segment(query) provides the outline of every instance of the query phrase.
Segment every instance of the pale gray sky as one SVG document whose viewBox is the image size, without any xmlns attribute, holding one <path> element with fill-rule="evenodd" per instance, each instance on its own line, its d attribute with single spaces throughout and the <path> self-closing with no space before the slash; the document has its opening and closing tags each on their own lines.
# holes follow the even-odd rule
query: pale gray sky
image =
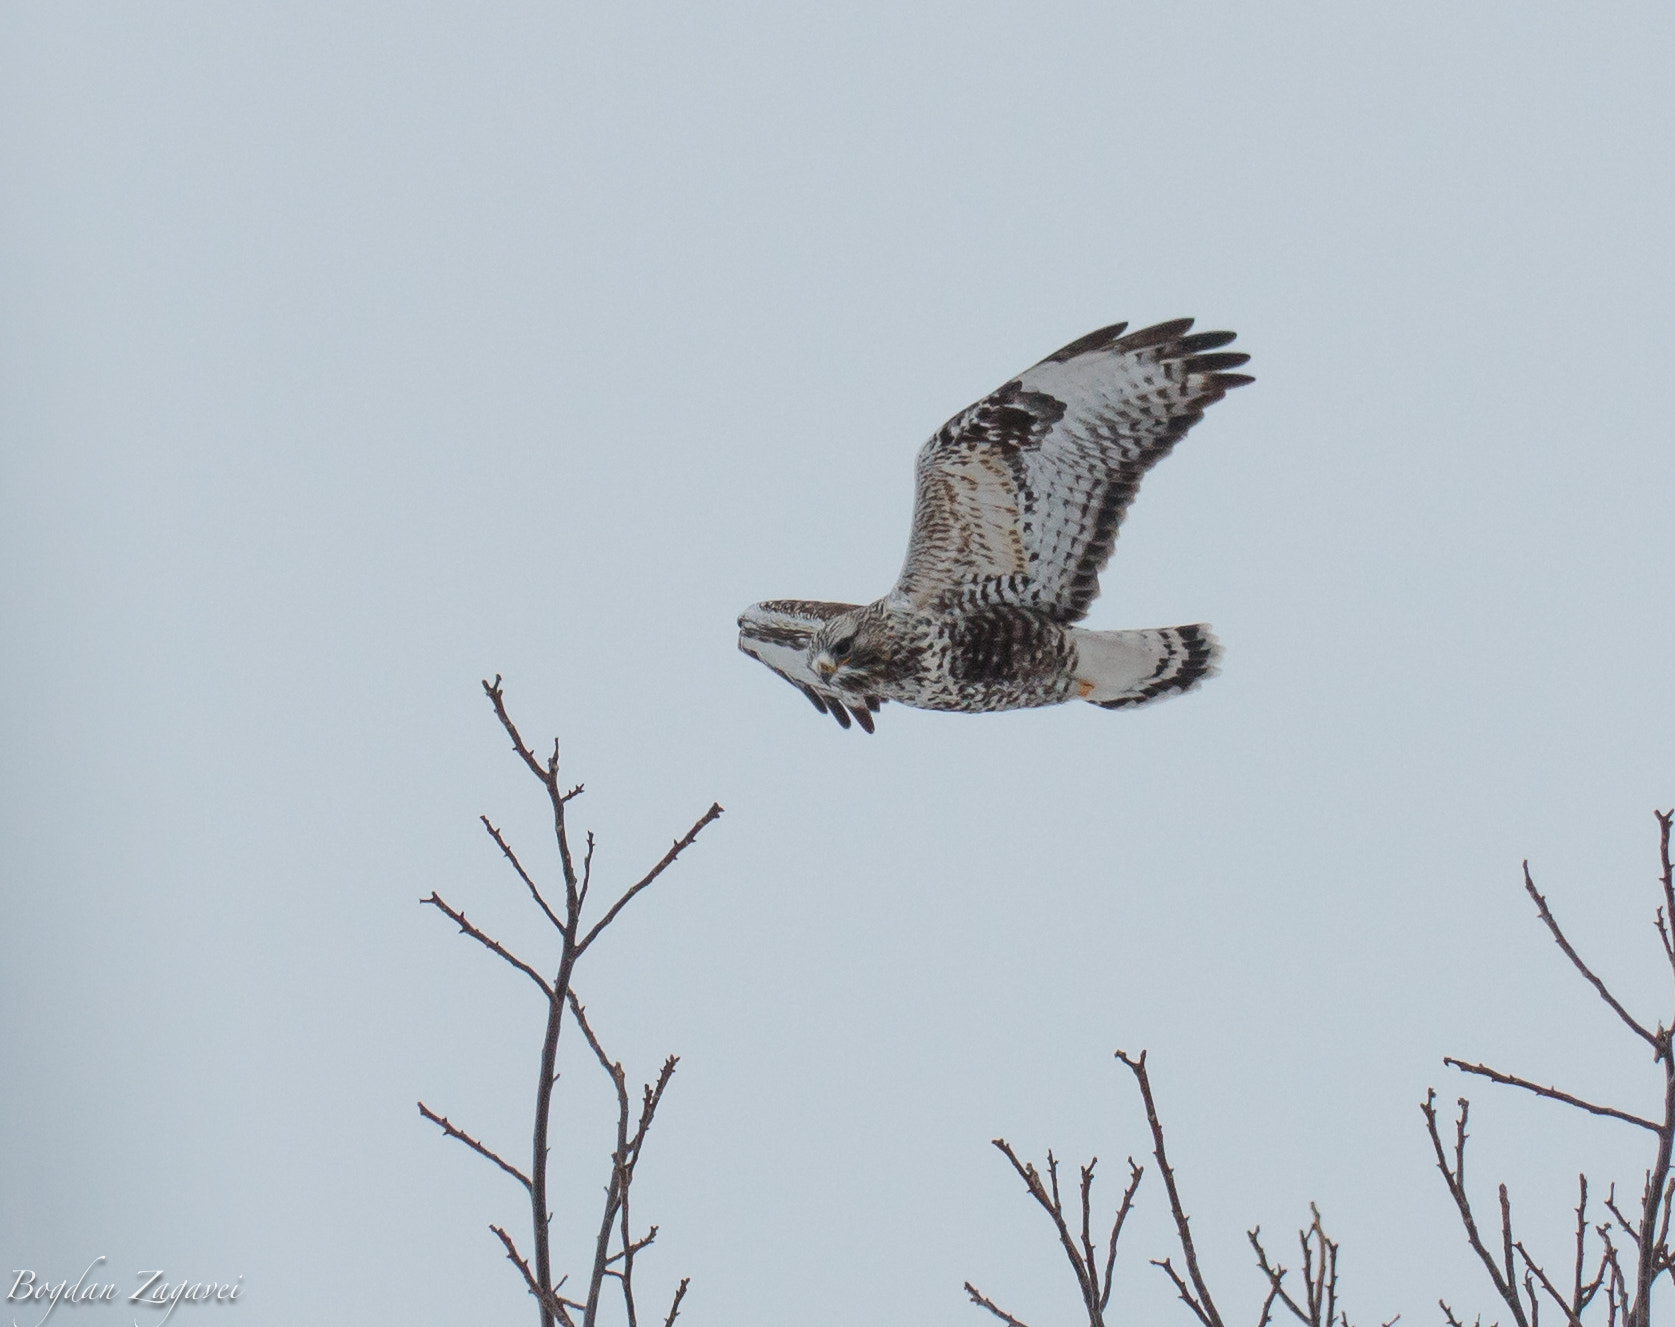
<svg viewBox="0 0 1675 1327">
<path fill-rule="evenodd" d="M 1049 1231 L 987 1139 L 1103 1161 L 1111 1186 L 1147 1138 L 1115 1047 L 1148 1048 L 1180 1178 L 1224 1312 L 1253 1321 L 1259 1286 L 1242 1233 L 1257 1222 L 1284 1243 L 1315 1199 L 1342 1240 L 1345 1302 L 1359 1324 L 1493 1310 L 1430 1161 L 1416 1103 L 1456 1052 L 1651 1110 L 1653 1069 L 1552 953 L 1518 886 L 1521 857 L 1649 1019 L 1666 993 L 1650 928 L 1654 806 L 1673 803 L 1671 320 L 1671 11 L 1664 5 L 386 5 L 7 4 L 0 13 L 0 858 L 6 953 L 0 968 L 0 1266 L 71 1276 L 101 1253 L 115 1272 L 244 1279 L 241 1324 L 528 1321 L 530 1304 L 486 1225 L 526 1219 L 513 1183 L 418 1119 L 419 1097 L 512 1152 L 526 1135 L 541 1013 L 532 991 L 416 901 L 434 889 L 540 958 L 541 927 L 474 819 L 487 811 L 550 872 L 538 789 L 515 764 L 477 688 L 498 671 L 527 734 L 560 734 L 605 885 L 635 877 L 714 798 L 728 814 L 584 968 L 577 985 L 632 1075 L 684 1056 L 642 1168 L 637 1210 L 663 1230 L 640 1272 L 651 1289 L 691 1274 L 691 1324 L 981 1323 L 959 1286 L 968 1277 L 1037 1327 L 1074 1320 L 1075 1292 Z M 1131 714 L 1080 707 L 973 719 L 886 708 L 876 738 L 843 732 L 733 647 L 736 611 L 767 596 L 869 599 L 889 586 L 905 544 L 914 449 L 944 418 L 1058 345 L 1105 322 L 1184 316 L 1237 330 L 1259 382 L 1219 405 L 1141 492 L 1089 625 L 1213 622 L 1228 649 L 1223 676 L 1193 696 Z M 1577 1166 L 1633 1186 L 1644 1161 L 1629 1132 L 1473 1089 L 1481 1201 L 1504 1176 L 1537 1244 L 1559 1250 Z M 559 1124 L 563 1238 L 593 1219 L 608 1102 L 595 1066 L 567 1062 Z M 1118 1260 L 1123 1321 L 1187 1322 L 1150 1259 L 1171 1248 L 1154 1174 Z M 122 1312 L 86 1307 L 56 1320 L 96 1327 Z"/>
</svg>

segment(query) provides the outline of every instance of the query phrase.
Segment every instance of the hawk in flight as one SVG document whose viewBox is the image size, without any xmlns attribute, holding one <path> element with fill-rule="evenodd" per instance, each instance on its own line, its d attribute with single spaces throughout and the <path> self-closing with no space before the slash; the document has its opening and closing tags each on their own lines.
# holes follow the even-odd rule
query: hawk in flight
<svg viewBox="0 0 1675 1327">
<path fill-rule="evenodd" d="M 905 565 L 890 593 L 868 605 L 796 600 L 762 601 L 741 613 L 739 647 L 804 693 L 819 711 L 872 732 L 874 714 L 887 699 L 926 709 L 974 713 L 1050 705 L 1077 698 L 1114 710 L 1189 690 L 1214 672 L 1220 648 L 1205 624 L 1141 630 L 1093 631 L 1077 627 L 1095 596 L 1121 522 L 1145 474 L 1227 390 L 1253 380 L 1235 371 L 1249 356 L 1219 350 L 1235 338 L 1233 332 L 1190 333 L 1192 319 L 1180 319 L 1124 335 L 1126 323 L 1095 331 L 1067 345 L 951 419 L 926 442 L 918 455 L 916 502 Z"/>
</svg>

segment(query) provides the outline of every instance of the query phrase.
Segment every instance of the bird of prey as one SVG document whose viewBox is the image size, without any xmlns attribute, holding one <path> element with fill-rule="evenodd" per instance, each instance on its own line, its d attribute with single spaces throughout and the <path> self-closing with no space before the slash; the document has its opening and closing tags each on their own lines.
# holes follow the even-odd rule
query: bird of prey
<svg viewBox="0 0 1675 1327">
<path fill-rule="evenodd" d="M 918 454 L 916 501 L 905 564 L 893 589 L 869 605 L 780 599 L 754 604 L 739 616 L 739 648 L 802 691 L 819 711 L 872 733 L 875 714 L 885 700 L 933 710 L 975 713 L 1051 705 L 1078 698 L 1108 709 L 1134 706 L 1191 689 L 1215 671 L 1221 649 L 1205 624 L 1138 630 L 1092 631 L 1076 626 L 1099 591 L 1098 578 L 1141 479 L 1226 391 L 1254 380 L 1235 371 L 1249 356 L 1219 349 L 1235 339 L 1232 332 L 1189 333 L 1193 319 L 1178 319 L 1124 335 L 1126 323 L 1103 328 L 1066 345 L 946 422 Z"/>
</svg>

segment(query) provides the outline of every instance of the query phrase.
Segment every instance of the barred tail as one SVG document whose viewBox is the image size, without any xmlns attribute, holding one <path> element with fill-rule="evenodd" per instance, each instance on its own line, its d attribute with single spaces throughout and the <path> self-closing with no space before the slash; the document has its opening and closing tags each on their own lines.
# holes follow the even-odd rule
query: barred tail
<svg viewBox="0 0 1675 1327">
<path fill-rule="evenodd" d="M 1106 631 L 1072 630 L 1077 653 L 1074 671 L 1079 696 L 1106 709 L 1127 708 L 1188 691 L 1217 672 L 1222 649 L 1205 623 L 1157 629 Z"/>
</svg>

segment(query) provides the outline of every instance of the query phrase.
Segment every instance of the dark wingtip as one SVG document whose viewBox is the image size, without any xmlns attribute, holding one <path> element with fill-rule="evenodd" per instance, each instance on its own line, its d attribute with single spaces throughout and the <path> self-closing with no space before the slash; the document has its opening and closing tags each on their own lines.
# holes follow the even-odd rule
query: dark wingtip
<svg viewBox="0 0 1675 1327">
<path fill-rule="evenodd" d="M 1127 352 L 1177 340 L 1189 330 L 1195 320 L 1191 318 L 1181 318 L 1154 325 L 1137 331 L 1123 338 L 1115 344 L 1117 349 Z"/>
<path fill-rule="evenodd" d="M 1181 348 L 1185 353 L 1194 354 L 1216 349 L 1229 343 L 1236 339 L 1236 333 L 1230 331 L 1218 330 L 1181 337 Z"/>
<path fill-rule="evenodd" d="M 799 688 L 811 702 L 818 712 L 823 714 L 827 713 L 827 705 L 820 696 L 812 687 L 803 686 Z"/>
<path fill-rule="evenodd" d="M 842 729 L 848 730 L 851 726 L 851 720 L 848 712 L 840 701 L 833 698 L 826 700 L 828 711 L 837 721 Z"/>
<path fill-rule="evenodd" d="M 875 724 L 871 713 L 865 706 L 854 708 L 852 712 L 855 720 L 859 727 L 869 735 L 875 732 Z"/>
<path fill-rule="evenodd" d="M 1127 322 L 1119 322 L 1086 334 L 1059 349 L 1045 359 L 1043 363 L 1060 363 L 1106 347 L 1116 342 L 1127 328 Z"/>
<path fill-rule="evenodd" d="M 1195 354 L 1186 357 L 1181 361 L 1189 373 L 1210 373 L 1239 367 L 1248 362 L 1250 358 L 1249 354 L 1241 352 L 1219 352 L 1204 354 Z"/>
</svg>

